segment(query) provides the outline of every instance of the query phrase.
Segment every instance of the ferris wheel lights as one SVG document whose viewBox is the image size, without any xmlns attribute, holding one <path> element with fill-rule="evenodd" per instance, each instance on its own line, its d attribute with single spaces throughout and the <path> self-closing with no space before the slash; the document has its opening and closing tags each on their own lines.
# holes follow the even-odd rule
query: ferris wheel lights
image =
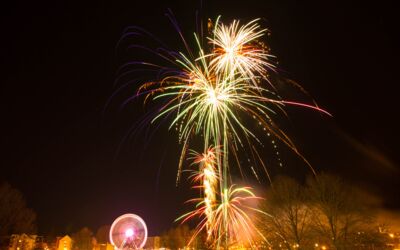
<svg viewBox="0 0 400 250">
<path fill-rule="evenodd" d="M 133 236 L 134 234 L 134 233 L 133 229 L 129 228 L 125 231 L 125 236 L 128 238 Z"/>
</svg>

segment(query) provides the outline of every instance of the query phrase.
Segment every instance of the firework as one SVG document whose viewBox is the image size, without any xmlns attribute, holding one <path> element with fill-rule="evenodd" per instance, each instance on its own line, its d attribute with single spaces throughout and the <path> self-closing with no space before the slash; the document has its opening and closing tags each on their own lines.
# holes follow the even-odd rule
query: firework
<svg viewBox="0 0 400 250">
<path fill-rule="evenodd" d="M 256 19 L 240 27 L 240 21 L 234 20 L 229 26 L 221 23 L 217 20 L 214 32 L 213 33 L 213 37 L 208 38 L 213 47 L 212 52 L 208 56 L 212 58 L 210 65 L 219 73 L 234 77 L 236 72 L 240 73 L 245 77 L 249 79 L 257 86 L 258 80 L 267 79 L 268 70 L 274 70 L 274 66 L 270 59 L 274 57 L 269 53 L 269 49 L 262 43 L 257 40 L 259 38 L 265 35 L 268 29 L 261 29 L 257 22 L 260 19 Z"/>
<path fill-rule="evenodd" d="M 261 212 L 249 205 L 248 201 L 260 199 L 254 195 L 249 187 L 236 187 L 230 183 L 228 173 L 229 161 L 228 156 L 232 152 L 238 160 L 237 152 L 239 147 L 251 149 L 258 158 L 268 175 L 261 158 L 253 142 L 262 143 L 255 132 L 250 129 L 242 116 L 248 116 L 264 127 L 267 133 L 276 137 L 304 159 L 289 138 L 273 121 L 272 116 L 281 112 L 285 114 L 284 108 L 287 104 L 310 108 L 329 114 L 317 106 L 281 99 L 269 77 L 275 69 L 269 49 L 260 39 L 266 34 L 267 30 L 260 27 L 258 18 L 243 25 L 237 20 L 228 25 L 223 24 L 218 18 L 213 28 L 212 22 L 208 24 L 210 32 L 206 45 L 202 44 L 203 38 L 194 35 L 198 53 L 193 53 L 186 42 L 187 53 L 158 50 L 160 56 L 174 64 L 174 69 L 147 63 L 139 64 L 158 68 L 159 80 L 146 82 L 139 89 L 137 93 L 146 95 L 145 100 L 166 100 L 153 118 L 152 122 L 169 116 L 173 117 L 170 126 L 179 129 L 179 141 L 183 143 L 177 177 L 178 182 L 191 137 L 202 136 L 204 148 L 194 162 L 199 165 L 199 170 L 192 177 L 194 181 L 200 183 L 199 187 L 203 194 L 201 198 L 191 200 L 197 202 L 197 209 L 180 217 L 183 222 L 197 216 L 202 218 L 197 228 L 197 232 L 194 237 L 204 228 L 207 232 L 208 240 L 219 246 L 222 241 L 226 246 L 240 242 L 253 243 L 253 238 L 258 232 L 249 215 L 252 212 Z M 239 159 L 236 164 L 240 168 Z M 252 168 L 254 176 L 258 176 Z"/>
<path fill-rule="evenodd" d="M 241 115 L 248 115 L 253 118 L 267 130 L 298 154 L 301 155 L 289 138 L 273 121 L 272 116 L 283 109 L 285 105 L 296 105 L 315 109 L 324 112 L 323 110 L 315 106 L 290 101 L 281 99 L 268 84 L 260 85 L 264 80 L 268 82 L 267 74 L 268 70 L 273 68 L 272 63 L 267 59 L 271 56 L 255 41 L 264 34 L 265 30 L 260 29 L 256 19 L 247 24 L 239 27 L 239 21 L 235 21 L 228 27 L 218 21 L 213 33 L 213 38 L 209 38 L 212 46 L 203 48 L 196 34 L 195 38 L 199 51 L 197 57 L 192 58 L 182 53 L 170 53 L 174 58 L 177 68 L 165 71 L 161 80 L 144 83 L 139 89 L 139 93 L 147 93 L 147 98 L 168 100 L 166 104 L 162 106 L 152 121 L 174 114 L 170 127 L 178 126 L 180 133 L 179 139 L 183 144 L 183 149 L 181 154 L 177 181 L 178 182 L 190 138 L 193 134 L 202 135 L 204 139 L 204 151 L 211 145 L 219 145 L 216 150 L 220 156 L 217 160 L 217 167 L 223 181 L 227 179 L 228 157 L 229 148 L 228 141 L 232 141 L 232 145 L 243 145 L 255 141 L 261 144 L 259 138 L 243 122 Z M 206 49 L 211 53 L 205 54 Z M 231 150 L 234 154 L 237 150 Z M 222 185 L 225 189 L 228 185 Z"/>
<path fill-rule="evenodd" d="M 225 245 L 244 244 L 248 244 L 253 245 L 255 236 L 262 236 L 253 222 L 255 220 L 249 215 L 255 212 L 266 214 L 260 210 L 256 209 L 248 203 L 249 201 L 261 199 L 252 192 L 250 187 L 236 187 L 233 185 L 228 189 L 224 189 L 222 194 L 223 198 L 221 204 L 216 208 L 215 213 L 214 233 L 215 238 L 221 237 L 225 237 Z M 217 230 L 220 232 L 217 234 Z"/>
<path fill-rule="evenodd" d="M 197 230 L 188 244 L 189 246 L 200 232 L 205 229 L 207 233 L 207 241 L 210 246 L 219 247 L 223 242 L 224 246 L 241 244 L 250 245 L 254 244 L 254 235 L 262 236 L 254 224 L 254 218 L 251 218 L 250 214 L 255 213 L 265 213 L 255 208 L 250 202 L 256 200 L 261 199 L 252 192 L 250 187 L 237 187 L 233 184 L 228 188 L 224 188 L 220 194 L 218 191 L 218 182 L 219 178 L 215 171 L 216 160 L 218 156 L 214 148 L 210 148 L 203 154 L 194 153 L 195 156 L 193 164 L 198 164 L 200 168 L 189 177 L 194 183 L 200 184 L 193 187 L 202 190 L 203 194 L 203 198 L 196 198 L 189 201 L 197 203 L 195 210 L 185 214 L 176 220 L 183 223 L 195 217 L 201 218 L 201 222 L 197 225 Z"/>
<path fill-rule="evenodd" d="M 206 217 L 206 222 L 207 238 L 208 242 L 212 236 L 212 229 L 214 221 L 214 207 L 216 203 L 216 193 L 218 182 L 218 178 L 215 167 L 216 163 L 215 151 L 213 148 L 209 148 L 206 153 L 201 154 L 195 154 L 197 155 L 194 162 L 195 164 L 199 164 L 199 174 L 194 175 L 193 178 L 195 182 L 200 182 L 201 184 L 200 188 L 203 190 L 204 202 L 204 206 L 205 208 L 204 213 Z"/>
<path fill-rule="evenodd" d="M 212 208 L 213 214 L 213 219 L 212 224 L 208 227 L 207 212 L 208 207 L 204 200 L 199 198 L 190 200 L 190 202 L 197 202 L 196 209 L 179 217 L 177 220 L 183 223 L 195 217 L 199 217 L 201 221 L 198 225 L 194 234 L 188 245 L 190 245 L 200 232 L 207 227 L 214 240 L 209 244 L 217 248 L 222 245 L 228 246 L 241 245 L 254 245 L 256 236 L 264 239 L 262 235 L 255 225 L 253 215 L 251 214 L 258 213 L 266 214 L 262 211 L 254 208 L 250 203 L 260 199 L 252 192 L 250 187 L 236 187 L 233 185 L 228 188 L 224 189 L 219 198 L 220 203 L 215 203 Z"/>
</svg>

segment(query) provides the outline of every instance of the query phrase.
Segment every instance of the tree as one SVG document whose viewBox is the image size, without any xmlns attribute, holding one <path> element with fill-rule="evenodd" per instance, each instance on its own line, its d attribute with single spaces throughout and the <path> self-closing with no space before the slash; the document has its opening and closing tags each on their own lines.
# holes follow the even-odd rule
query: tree
<svg viewBox="0 0 400 250">
<path fill-rule="evenodd" d="M 277 243 L 279 244 L 283 243 L 288 250 L 293 248 L 300 249 L 306 248 L 306 246 L 310 237 L 310 219 L 311 215 L 309 207 L 307 205 L 307 199 L 304 187 L 293 179 L 288 177 L 277 177 L 274 181 L 271 189 L 267 193 L 266 198 L 260 208 L 269 215 L 263 215 L 263 224 L 260 226 L 269 238 L 276 238 Z"/>
<path fill-rule="evenodd" d="M 338 177 L 322 173 L 315 177 L 310 177 L 307 182 L 308 186 L 308 195 L 312 205 L 312 213 L 315 232 L 321 237 L 325 238 L 325 241 L 330 242 L 331 248 L 340 249 L 353 249 L 354 243 L 354 235 L 363 230 L 371 220 L 371 216 L 367 213 L 367 206 L 366 199 L 363 199 L 363 194 L 356 189 L 348 185 Z"/>
<path fill-rule="evenodd" d="M 177 249 L 186 247 L 193 234 L 187 225 L 180 225 L 180 226 L 170 229 L 165 233 L 161 236 L 162 247 L 166 247 L 172 249 Z"/>
<path fill-rule="evenodd" d="M 78 232 L 72 235 L 73 243 L 74 247 L 72 248 L 79 250 L 92 250 L 93 248 L 93 240 L 94 240 L 92 231 L 88 228 L 86 227 L 81 228 Z"/>
<path fill-rule="evenodd" d="M 35 224 L 36 216 L 35 212 L 31 209 L 26 207 L 26 202 L 21 192 L 17 189 L 13 188 L 7 183 L 2 183 L 0 186 L 0 236 L 4 236 L 12 234 L 20 234 L 22 233 L 31 234 L 36 232 L 36 226 Z"/>
<path fill-rule="evenodd" d="M 97 231 L 96 235 L 96 239 L 98 243 L 105 243 L 109 242 L 109 234 L 111 226 L 109 225 L 102 225 Z"/>
</svg>

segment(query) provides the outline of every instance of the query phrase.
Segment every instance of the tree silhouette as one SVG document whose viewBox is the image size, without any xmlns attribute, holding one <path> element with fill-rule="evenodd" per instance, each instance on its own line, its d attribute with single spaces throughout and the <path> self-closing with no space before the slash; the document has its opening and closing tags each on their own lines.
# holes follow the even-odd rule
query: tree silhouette
<svg viewBox="0 0 400 250">
<path fill-rule="evenodd" d="M 342 250 L 347 249 L 372 249 L 382 245 L 382 235 L 377 230 L 377 223 L 373 219 L 373 213 L 376 208 L 373 197 L 356 187 L 349 185 L 337 176 L 323 173 L 309 177 L 306 185 L 301 185 L 293 179 L 286 177 L 279 177 L 274 180 L 272 187 L 268 191 L 265 199 L 260 208 L 269 215 L 263 215 L 262 222 L 259 226 L 272 246 L 287 249 L 313 249 L 317 244 L 326 246 L 330 249 Z"/>
<path fill-rule="evenodd" d="M 84 227 L 74 234 L 72 235 L 73 243 L 74 247 L 73 248 L 77 250 L 92 250 L 93 248 L 93 240 L 94 240 L 92 231 L 89 228 L 85 227 Z"/>
<path fill-rule="evenodd" d="M 368 206 L 362 192 L 351 186 L 338 177 L 322 173 L 315 177 L 310 177 L 307 182 L 308 186 L 308 196 L 311 202 L 312 206 L 313 221 L 315 230 L 320 237 L 326 238 L 326 241 L 331 243 L 331 248 L 338 249 L 353 249 L 355 235 L 359 232 L 365 230 L 370 223 L 372 217 L 370 216 Z"/>
<path fill-rule="evenodd" d="M 283 242 L 287 249 L 298 248 L 303 249 L 310 237 L 310 225 L 311 216 L 310 209 L 307 205 L 307 198 L 305 192 L 305 188 L 293 179 L 288 177 L 281 176 L 274 179 L 273 186 L 267 193 L 266 199 L 260 207 L 269 215 L 264 215 L 263 218 L 261 227 L 265 233 L 276 238 L 277 241 Z"/>
<path fill-rule="evenodd" d="M 20 234 L 22 233 L 31 234 L 36 232 L 36 224 L 35 226 L 36 215 L 34 211 L 26 207 L 26 202 L 21 192 L 17 189 L 13 188 L 7 183 L 2 183 L 0 186 L 0 236 L 4 236 L 12 234 Z"/>
</svg>

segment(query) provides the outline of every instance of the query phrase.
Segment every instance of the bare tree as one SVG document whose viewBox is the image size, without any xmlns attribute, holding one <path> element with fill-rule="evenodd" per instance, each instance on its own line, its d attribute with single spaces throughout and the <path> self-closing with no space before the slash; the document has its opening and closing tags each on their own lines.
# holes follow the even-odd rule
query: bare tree
<svg viewBox="0 0 400 250">
<path fill-rule="evenodd" d="M 310 177 L 307 182 L 308 186 L 308 195 L 312 205 L 312 213 L 315 232 L 326 241 L 331 243 L 331 248 L 340 249 L 352 249 L 354 245 L 354 235 L 363 230 L 366 224 L 371 221 L 371 217 L 367 212 L 367 204 L 363 198 L 363 194 L 356 189 L 348 185 L 338 177 L 322 173 L 316 177 Z"/>
<path fill-rule="evenodd" d="M 0 185 L 0 236 L 4 236 L 12 234 L 19 234 L 23 233 L 30 234 L 36 232 L 36 224 L 35 226 L 36 215 L 33 210 L 26 207 L 26 203 L 24 198 L 22 194 L 19 190 L 12 188 L 8 183 L 4 183 Z"/>
<path fill-rule="evenodd" d="M 271 238 L 277 238 L 276 241 L 284 244 L 288 250 L 293 248 L 300 249 L 306 248 L 308 244 L 310 227 L 310 211 L 306 199 L 304 188 L 297 182 L 293 179 L 288 177 L 277 177 L 274 181 L 271 189 L 267 193 L 265 201 L 260 207 L 269 215 L 264 215 L 262 228 Z"/>
</svg>

